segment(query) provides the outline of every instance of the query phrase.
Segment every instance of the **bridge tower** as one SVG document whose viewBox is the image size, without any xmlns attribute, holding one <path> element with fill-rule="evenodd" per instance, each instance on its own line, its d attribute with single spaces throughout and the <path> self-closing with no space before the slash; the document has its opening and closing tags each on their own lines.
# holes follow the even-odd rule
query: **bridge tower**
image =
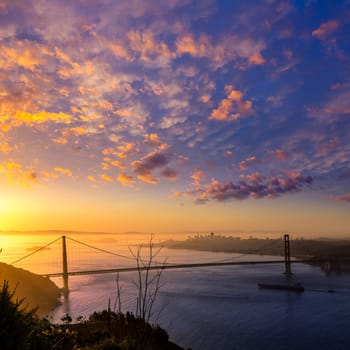
<svg viewBox="0 0 350 350">
<path fill-rule="evenodd" d="M 289 234 L 285 234 L 284 237 L 284 244 L 285 262 L 285 273 L 286 275 L 290 275 L 292 274 L 291 269 L 291 264 L 290 251 L 290 247 Z"/>
<path fill-rule="evenodd" d="M 68 282 L 68 269 L 67 254 L 66 241 L 66 237 L 64 236 L 62 236 L 62 253 L 63 271 L 63 275 L 62 273 L 63 281 L 63 291 L 65 295 L 68 295 L 69 291 Z"/>
</svg>

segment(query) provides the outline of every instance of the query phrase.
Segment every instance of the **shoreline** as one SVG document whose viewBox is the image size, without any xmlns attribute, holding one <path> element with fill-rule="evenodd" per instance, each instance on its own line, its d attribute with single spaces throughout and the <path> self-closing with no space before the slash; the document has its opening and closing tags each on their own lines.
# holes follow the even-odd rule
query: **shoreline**
<svg viewBox="0 0 350 350">
<path fill-rule="evenodd" d="M 164 241 L 159 244 L 168 249 L 185 249 L 197 251 L 204 251 L 218 253 L 231 253 L 247 255 L 278 256 L 284 257 L 284 243 L 282 239 L 264 239 L 252 237 L 248 239 L 242 239 L 238 237 L 218 235 L 211 234 L 209 235 L 198 235 L 181 241 L 171 240 Z M 303 260 L 309 260 L 308 263 L 319 266 L 325 273 L 340 272 L 350 273 L 350 242 L 347 240 L 316 240 L 296 239 L 290 241 L 290 254 L 292 258 Z"/>
</svg>

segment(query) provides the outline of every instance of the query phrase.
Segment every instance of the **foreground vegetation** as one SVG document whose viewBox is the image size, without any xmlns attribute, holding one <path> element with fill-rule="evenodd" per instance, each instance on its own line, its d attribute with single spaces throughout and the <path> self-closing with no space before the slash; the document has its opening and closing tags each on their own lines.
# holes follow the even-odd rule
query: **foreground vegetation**
<svg viewBox="0 0 350 350">
<path fill-rule="evenodd" d="M 0 282 L 4 281 L 0 289 L 0 350 L 44 350 L 48 349 L 67 350 L 176 350 L 184 350 L 175 344 L 170 342 L 167 332 L 158 326 L 151 324 L 154 303 L 160 287 L 160 280 L 162 269 L 153 269 L 154 260 L 162 248 L 153 249 L 152 236 L 147 246 L 148 254 L 144 255 L 141 253 L 143 246 L 139 246 L 136 250 L 129 249 L 135 260 L 137 268 L 137 279 L 134 283 L 137 293 L 135 314 L 129 312 L 125 314 L 121 312 L 121 287 L 119 283 L 119 275 L 117 275 L 117 290 L 116 311 L 107 310 L 100 312 L 95 312 L 86 319 L 80 318 L 77 323 L 72 323 L 72 318 L 68 315 L 62 318 L 62 324 L 53 324 L 46 318 L 40 318 L 38 311 L 56 306 L 61 292 L 50 280 L 21 269 L 0 262 Z M 28 304 L 27 300 L 27 294 L 32 299 Z M 10 284 L 5 276 L 12 280 Z M 26 299 L 18 297 L 24 295 Z M 39 307 L 32 307 L 32 305 L 39 305 Z"/>
<path fill-rule="evenodd" d="M 110 311 L 95 312 L 87 319 L 74 324 L 69 315 L 64 316 L 62 324 L 53 324 L 47 319 L 42 319 L 37 316 L 34 309 L 27 309 L 24 299 L 19 300 L 14 298 L 15 291 L 11 290 L 8 282 L 4 281 L 0 294 L 0 349 L 5 350 L 46 350 L 50 349 L 65 350 L 72 349 L 79 350 L 182 350 L 178 346 L 170 342 L 167 332 L 158 326 L 152 325 L 141 318 L 129 313 L 123 314 Z"/>
</svg>

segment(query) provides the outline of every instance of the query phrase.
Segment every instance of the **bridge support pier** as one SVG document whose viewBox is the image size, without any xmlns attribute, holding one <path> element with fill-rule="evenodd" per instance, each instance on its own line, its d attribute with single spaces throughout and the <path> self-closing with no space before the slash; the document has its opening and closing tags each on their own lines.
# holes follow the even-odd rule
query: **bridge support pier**
<svg viewBox="0 0 350 350">
<path fill-rule="evenodd" d="M 290 247 L 289 234 L 285 234 L 284 237 L 284 244 L 285 262 L 285 273 L 286 275 L 290 275 L 292 274 L 291 269 L 291 264 L 290 251 Z"/>
<path fill-rule="evenodd" d="M 64 236 L 62 236 L 62 255 L 63 271 L 62 275 L 63 279 L 63 291 L 64 295 L 68 295 L 69 294 L 68 277 L 68 269 L 67 254 L 66 241 L 66 237 Z"/>
</svg>

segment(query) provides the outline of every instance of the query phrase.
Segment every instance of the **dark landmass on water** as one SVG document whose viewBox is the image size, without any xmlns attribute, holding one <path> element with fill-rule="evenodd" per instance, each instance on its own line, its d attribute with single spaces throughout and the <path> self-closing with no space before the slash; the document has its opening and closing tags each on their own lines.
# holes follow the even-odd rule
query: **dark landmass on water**
<svg viewBox="0 0 350 350">
<path fill-rule="evenodd" d="M 18 299 L 25 299 L 25 304 L 28 304 L 29 309 L 37 308 L 37 315 L 42 317 L 59 305 L 59 300 L 61 293 L 60 289 L 49 279 L 19 268 L 4 263 L 0 263 L 0 285 L 1 287 L 4 281 L 8 281 L 10 289 L 15 291 L 14 297 Z"/>
<path fill-rule="evenodd" d="M 248 239 L 241 239 L 240 237 L 217 235 L 212 233 L 208 235 L 198 235 L 191 237 L 184 241 L 167 240 L 161 243 L 164 247 L 172 249 L 185 249 L 201 251 L 219 252 L 279 256 L 284 256 L 284 242 L 283 238 L 273 239 L 268 238 L 264 239 L 252 237 Z M 340 239 L 299 239 L 290 239 L 290 248 L 291 256 L 297 259 L 306 260 L 313 260 L 315 263 L 321 261 L 320 265 L 322 269 L 328 270 L 328 272 L 350 272 L 350 240 Z"/>
</svg>

